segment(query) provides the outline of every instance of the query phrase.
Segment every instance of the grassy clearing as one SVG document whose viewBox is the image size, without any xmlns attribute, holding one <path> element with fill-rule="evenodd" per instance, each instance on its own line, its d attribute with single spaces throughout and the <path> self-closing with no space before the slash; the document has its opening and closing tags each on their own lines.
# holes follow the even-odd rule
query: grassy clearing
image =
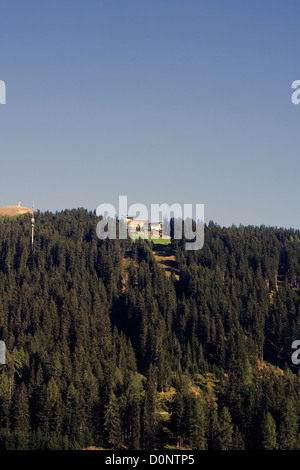
<svg viewBox="0 0 300 470">
<path fill-rule="evenodd" d="M 170 245 L 172 243 L 170 238 L 166 239 L 160 238 L 153 238 L 150 240 L 154 243 L 152 244 L 168 245 Z"/>
<path fill-rule="evenodd" d="M 157 245 L 153 251 L 154 256 L 159 265 L 163 268 L 168 276 L 170 276 L 173 272 L 177 280 L 179 279 L 180 271 L 176 260 L 174 248 L 172 246 L 158 245 Z"/>
<path fill-rule="evenodd" d="M 149 235 L 148 240 L 153 242 L 153 244 L 162 245 L 171 245 L 172 241 L 171 242 L 171 238 L 152 238 Z M 139 233 L 137 232 L 138 233 L 133 233 L 131 234 L 131 238 L 134 242 L 135 241 L 140 238 L 144 239 L 144 237 L 141 237 Z"/>
</svg>

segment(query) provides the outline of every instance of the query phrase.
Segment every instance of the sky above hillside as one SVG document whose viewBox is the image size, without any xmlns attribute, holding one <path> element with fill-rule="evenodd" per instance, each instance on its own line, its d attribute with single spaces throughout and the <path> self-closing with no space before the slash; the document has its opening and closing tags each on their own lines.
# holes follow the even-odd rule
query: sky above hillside
<svg viewBox="0 0 300 470">
<path fill-rule="evenodd" d="M 6 82 L 8 103 L 0 106 L 1 206 L 21 203 L 30 207 L 33 200 L 40 211 L 82 207 L 93 210 L 102 203 L 118 204 L 118 195 L 128 195 L 128 203 L 156 203 L 205 204 L 205 222 L 212 220 L 221 225 L 260 224 L 300 228 L 299 208 L 300 140 L 300 106 L 291 104 L 292 82 L 300 78 L 300 63 L 298 54 L 300 5 L 298 0 L 208 0 L 112 0 L 1 0 L 0 57 L 0 79 Z"/>
</svg>

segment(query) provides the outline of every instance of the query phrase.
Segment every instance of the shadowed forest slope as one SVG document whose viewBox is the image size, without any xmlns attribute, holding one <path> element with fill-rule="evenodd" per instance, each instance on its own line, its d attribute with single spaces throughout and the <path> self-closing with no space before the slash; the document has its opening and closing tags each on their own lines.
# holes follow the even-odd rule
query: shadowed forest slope
<svg viewBox="0 0 300 470">
<path fill-rule="evenodd" d="M 89 447 L 139 449 L 177 448 L 206 449 L 300 448 L 299 431 L 300 375 L 291 360 L 291 343 L 300 337 L 299 294 L 300 264 L 300 235 L 298 231 L 261 227 L 222 228 L 212 223 L 205 227 L 205 242 L 202 250 L 187 252 L 183 242 L 173 242 L 166 260 L 172 272 L 169 276 L 159 260 L 158 248 L 148 241 L 114 240 L 99 241 L 96 235 L 97 216 L 79 208 L 59 213 L 37 213 L 34 248 L 30 244 L 30 214 L 17 218 L 0 218 L 0 337 L 7 346 L 7 364 L 0 368 L 0 449 L 76 449 Z"/>
</svg>

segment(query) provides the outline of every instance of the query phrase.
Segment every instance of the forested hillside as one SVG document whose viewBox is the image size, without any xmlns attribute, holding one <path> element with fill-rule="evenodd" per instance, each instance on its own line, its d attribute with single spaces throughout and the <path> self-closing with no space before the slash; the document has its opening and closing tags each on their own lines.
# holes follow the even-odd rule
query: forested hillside
<svg viewBox="0 0 300 470">
<path fill-rule="evenodd" d="M 175 448 L 198 449 L 300 449 L 300 373 L 291 360 L 291 343 L 300 338 L 299 282 L 300 278 L 300 233 L 294 230 L 260 227 L 222 228 L 212 223 L 205 227 L 205 245 L 200 251 L 185 251 L 183 242 L 173 242 L 180 274 L 168 276 L 153 257 L 151 241 L 99 240 L 96 235 L 97 216 L 81 209 L 56 213 L 37 213 L 34 247 L 32 251 L 30 235 L 30 215 L 0 218 L 0 338 L 6 342 L 8 364 L 0 367 L 0 449 L 78 449 L 94 446 L 102 448 L 145 449 Z"/>
</svg>

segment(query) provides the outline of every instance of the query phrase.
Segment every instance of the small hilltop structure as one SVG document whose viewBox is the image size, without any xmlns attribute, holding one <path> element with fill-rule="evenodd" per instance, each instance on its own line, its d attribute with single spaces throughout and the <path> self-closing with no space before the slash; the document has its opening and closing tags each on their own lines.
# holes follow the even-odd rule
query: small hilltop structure
<svg viewBox="0 0 300 470">
<path fill-rule="evenodd" d="M 162 222 L 152 223 L 147 219 L 140 219 L 128 216 L 127 215 L 126 220 L 128 231 L 132 239 L 137 238 L 143 233 L 144 236 L 141 238 L 150 238 L 154 243 L 162 241 L 167 243 L 171 243 L 171 237 L 163 233 L 163 226 Z"/>
<path fill-rule="evenodd" d="M 7 216 L 12 217 L 22 215 L 27 213 L 34 214 L 34 210 L 33 208 L 23 207 L 21 206 L 21 202 L 19 202 L 18 205 L 13 205 L 2 207 L 0 209 L 0 216 Z"/>
<path fill-rule="evenodd" d="M 14 206 L 7 206 L 0 208 L 0 217 L 14 217 L 26 214 L 28 213 L 32 215 L 31 220 L 31 245 L 33 249 L 34 241 L 35 217 L 34 204 L 34 202 L 32 208 L 24 207 L 21 206 L 21 202 L 18 202 L 18 205 Z"/>
</svg>

